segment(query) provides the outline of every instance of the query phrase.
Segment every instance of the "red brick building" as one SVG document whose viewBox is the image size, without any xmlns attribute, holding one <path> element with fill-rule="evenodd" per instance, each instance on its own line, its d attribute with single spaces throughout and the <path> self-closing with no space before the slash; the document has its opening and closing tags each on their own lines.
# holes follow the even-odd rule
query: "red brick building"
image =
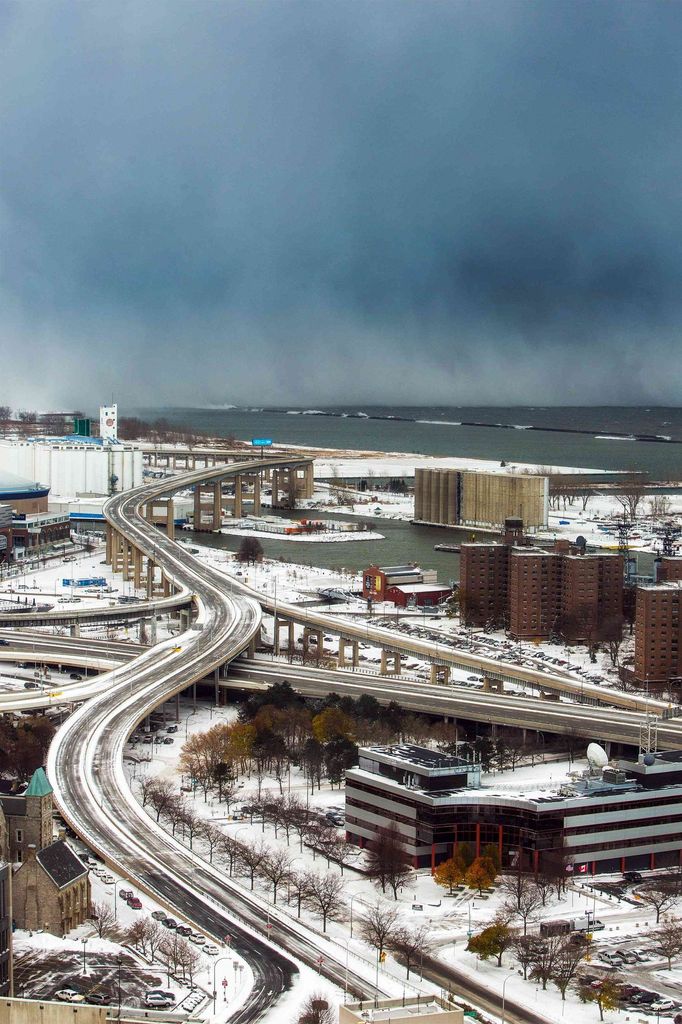
<svg viewBox="0 0 682 1024">
<path fill-rule="evenodd" d="M 570 641 L 605 639 L 621 629 L 623 604 L 623 557 L 615 553 L 584 554 L 558 544 L 559 551 L 505 543 L 501 544 L 462 544 L 460 560 L 460 589 L 463 620 L 469 625 L 505 628 L 516 639 L 547 639 L 555 633 Z"/>
<path fill-rule="evenodd" d="M 682 639 L 680 627 L 680 607 L 682 603 L 682 582 L 677 580 L 637 588 L 636 599 L 634 675 L 637 683 L 661 687 L 673 679 L 682 678 Z"/>
<path fill-rule="evenodd" d="M 657 573 L 656 571 L 656 582 L 670 582 L 682 580 L 682 557 L 676 556 L 662 556 L 656 563 Z"/>
</svg>

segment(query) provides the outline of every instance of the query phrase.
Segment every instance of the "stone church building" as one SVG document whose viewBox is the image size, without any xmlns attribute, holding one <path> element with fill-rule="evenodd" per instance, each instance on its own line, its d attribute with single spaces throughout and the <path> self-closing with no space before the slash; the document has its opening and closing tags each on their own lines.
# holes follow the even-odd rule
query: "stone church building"
<svg viewBox="0 0 682 1024">
<path fill-rule="evenodd" d="M 60 937 L 91 917 L 91 894 L 87 867 L 61 838 L 53 842 L 53 792 L 42 767 L 35 771 L 27 788 L 21 793 L 0 791 L 0 850 L 4 861 L 17 865 L 12 876 L 12 918 L 17 927 L 30 930 L 45 929 Z"/>
</svg>

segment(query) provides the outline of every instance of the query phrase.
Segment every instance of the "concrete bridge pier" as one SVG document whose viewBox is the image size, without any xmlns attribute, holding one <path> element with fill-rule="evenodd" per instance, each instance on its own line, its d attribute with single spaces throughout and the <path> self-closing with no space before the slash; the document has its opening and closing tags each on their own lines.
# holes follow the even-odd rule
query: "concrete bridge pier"
<svg viewBox="0 0 682 1024">
<path fill-rule="evenodd" d="M 133 572 L 133 580 L 134 588 L 137 590 L 141 588 L 142 576 L 142 566 L 143 556 L 141 551 L 136 546 L 132 550 Z"/>
<path fill-rule="evenodd" d="M 194 529 L 198 532 L 219 532 L 222 522 L 222 483 L 217 483 L 198 483 L 194 485 Z"/>
<path fill-rule="evenodd" d="M 352 668 L 357 668 L 359 663 L 359 642 L 356 640 L 350 640 L 341 636 L 339 638 L 337 663 L 340 668 L 347 666 L 346 651 L 349 644 L 351 647 Z"/>
<path fill-rule="evenodd" d="M 186 608 L 182 608 L 180 611 L 180 616 L 179 616 L 181 632 L 184 632 L 190 628 L 191 624 L 191 614 L 190 610 Z"/>
<path fill-rule="evenodd" d="M 76 638 L 81 636 L 81 632 L 80 623 L 76 622 L 70 625 L 69 630 L 70 636 Z"/>
<path fill-rule="evenodd" d="M 307 655 L 310 647 L 310 641 L 311 637 L 316 637 L 316 647 L 318 658 L 322 656 L 324 652 L 324 632 L 321 630 L 308 627 L 304 627 L 303 636 L 303 653 L 305 657 Z"/>
<path fill-rule="evenodd" d="M 236 519 L 241 518 L 243 514 L 242 504 L 243 490 L 243 479 L 242 474 L 238 474 L 234 479 L 233 517 Z"/>
<path fill-rule="evenodd" d="M 433 663 L 430 667 L 430 679 L 431 685 L 447 685 L 450 680 L 450 666 L 446 665 L 440 665 Z"/>
<path fill-rule="evenodd" d="M 295 627 L 293 621 L 277 617 L 274 621 L 274 643 L 273 650 L 275 655 L 281 654 L 281 639 L 280 632 L 282 628 L 287 628 L 287 649 L 290 653 L 295 650 L 295 636 L 294 631 Z"/>
<path fill-rule="evenodd" d="M 381 655 L 380 675 L 401 675 L 402 658 L 399 652 L 393 652 L 382 650 Z M 391 663 L 391 667 L 389 670 L 389 659 Z"/>
</svg>

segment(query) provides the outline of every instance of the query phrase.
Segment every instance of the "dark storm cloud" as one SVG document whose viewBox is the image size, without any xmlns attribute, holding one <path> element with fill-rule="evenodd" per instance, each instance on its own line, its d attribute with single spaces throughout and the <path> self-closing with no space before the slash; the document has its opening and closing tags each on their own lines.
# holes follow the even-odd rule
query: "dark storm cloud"
<svg viewBox="0 0 682 1024">
<path fill-rule="evenodd" d="M 0 401 L 85 403 L 115 392 L 122 403 L 388 401 L 459 403 L 677 401 L 681 374 L 676 356 L 682 323 L 680 158 L 682 119 L 679 43 L 682 15 L 678 4 L 628 3 L 261 2 L 255 3 L 0 4 L 0 347 L 4 379 Z"/>
</svg>

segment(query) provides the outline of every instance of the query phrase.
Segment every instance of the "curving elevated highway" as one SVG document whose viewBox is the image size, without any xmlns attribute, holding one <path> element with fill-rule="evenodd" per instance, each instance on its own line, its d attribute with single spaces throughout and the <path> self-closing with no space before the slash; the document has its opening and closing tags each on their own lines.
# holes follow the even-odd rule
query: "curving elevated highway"
<svg viewBox="0 0 682 1024">
<path fill-rule="evenodd" d="M 60 609 L 40 612 L 34 611 L 11 613 L 0 613 L 0 628 L 32 626 L 73 625 L 119 621 L 143 618 L 186 607 L 192 602 L 192 591 L 181 585 L 174 594 L 150 600 L 142 600 L 127 604 L 88 605 L 82 608 Z"/>
<path fill-rule="evenodd" d="M 216 482 L 244 470 L 242 463 L 209 472 L 203 471 L 152 484 L 110 499 L 104 508 L 108 521 L 157 564 L 175 587 L 191 591 L 197 612 L 195 625 L 180 636 L 158 645 L 98 679 L 103 691 L 81 706 L 58 731 L 49 750 L 48 771 L 57 803 L 66 820 L 97 852 L 140 886 L 220 940 L 230 933 L 233 948 L 246 959 L 256 982 L 247 1006 L 232 1019 L 240 1023 L 255 1019 L 280 996 L 297 970 L 293 962 L 249 929 L 234 922 L 235 912 L 256 928 L 263 928 L 263 912 L 248 895 L 227 886 L 224 879 L 155 825 L 132 796 L 122 771 L 123 746 L 130 732 L 152 709 L 245 650 L 260 628 L 260 606 L 223 575 L 197 561 L 145 520 L 139 511 L 143 504 L 208 478 Z M 313 939 L 284 921 L 276 921 L 272 939 L 286 941 L 287 948 L 308 962 L 314 962 L 318 951 Z M 339 983 L 344 975 L 342 963 L 330 957 L 322 971 Z M 304 460 L 264 459 L 258 463 L 262 467 L 297 464 Z M 365 996 L 373 989 L 351 973 L 351 987 Z"/>
</svg>

